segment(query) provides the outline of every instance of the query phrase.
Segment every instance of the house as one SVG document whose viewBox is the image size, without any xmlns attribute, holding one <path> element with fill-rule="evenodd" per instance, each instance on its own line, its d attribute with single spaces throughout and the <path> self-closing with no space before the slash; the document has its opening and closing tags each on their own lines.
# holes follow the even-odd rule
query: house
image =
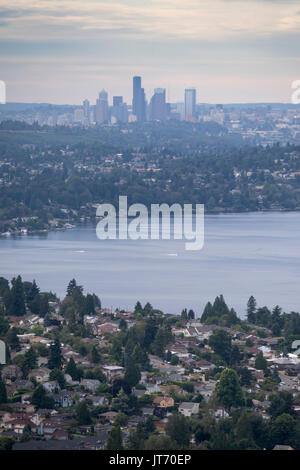
<svg viewBox="0 0 300 470">
<path fill-rule="evenodd" d="M 92 402 L 92 406 L 102 406 L 107 404 L 108 403 L 108 399 L 106 397 L 102 396 L 88 396 L 87 398 Z"/>
<path fill-rule="evenodd" d="M 81 385 L 87 390 L 94 393 L 96 392 L 101 383 L 99 380 L 93 379 L 81 379 L 80 385 Z"/>
<path fill-rule="evenodd" d="M 69 392 L 62 390 L 64 391 L 62 391 L 58 393 L 52 394 L 52 398 L 54 399 L 56 405 L 63 408 L 69 407 L 73 405 L 73 403 L 72 394 Z"/>
<path fill-rule="evenodd" d="M 136 389 L 136 388 L 132 390 L 133 395 L 137 397 L 138 398 L 139 398 L 146 394 L 146 390 L 142 389 Z"/>
<path fill-rule="evenodd" d="M 48 381 L 43 383 L 43 388 L 48 392 L 53 393 L 57 390 L 60 390 L 60 387 L 57 381 Z"/>
<path fill-rule="evenodd" d="M 23 374 L 22 373 L 21 368 L 15 365 L 8 365 L 2 369 L 2 378 L 5 383 L 7 379 L 11 380 L 12 378 L 21 379 Z"/>
<path fill-rule="evenodd" d="M 290 450 L 294 450 L 291 446 L 287 445 L 275 445 L 273 449 L 271 450 L 279 450 L 283 451 Z"/>
<path fill-rule="evenodd" d="M 143 416 L 152 416 L 153 414 L 153 408 L 148 407 L 144 407 L 143 406 L 142 411 Z"/>
<path fill-rule="evenodd" d="M 160 390 L 160 386 L 159 385 L 155 383 L 156 384 L 146 384 L 146 391 L 144 393 L 149 395 L 150 394 L 154 393 L 158 393 L 162 390 Z"/>
<path fill-rule="evenodd" d="M 185 416 L 188 417 L 192 416 L 193 414 L 197 414 L 199 410 L 199 403 L 187 402 L 182 402 L 179 406 L 178 411 Z"/>
<path fill-rule="evenodd" d="M 100 336 L 107 333 L 114 334 L 115 334 L 120 331 L 118 327 L 118 325 L 111 323 L 105 323 L 101 325 L 98 325 L 96 328 L 96 334 Z"/>
<path fill-rule="evenodd" d="M 46 382 L 49 380 L 50 372 L 51 372 L 50 369 L 44 367 L 40 367 L 42 368 L 32 370 L 29 374 L 28 377 L 30 378 L 34 377 L 38 383 Z"/>
<path fill-rule="evenodd" d="M 215 365 L 208 361 L 203 359 L 204 360 L 197 361 L 196 365 L 200 370 L 201 371 L 206 371 L 215 368 Z"/>
<path fill-rule="evenodd" d="M 124 368 L 120 366 L 111 365 L 107 365 L 102 367 L 103 371 L 109 379 L 123 374 L 124 370 Z"/>
<path fill-rule="evenodd" d="M 172 407 L 174 406 L 174 400 L 172 397 L 162 396 L 156 396 L 153 401 L 154 404 L 158 406 L 163 408 Z"/>
<path fill-rule="evenodd" d="M 106 412 L 99 415 L 100 418 L 105 418 L 105 420 L 110 421 L 108 422 L 113 423 L 115 421 L 118 414 L 117 412 L 109 411 L 110 412 Z"/>
<path fill-rule="evenodd" d="M 223 408 L 221 408 L 217 410 L 214 413 L 214 415 L 217 420 L 222 419 L 228 418 L 229 416 L 229 415 L 225 409 Z"/>
</svg>

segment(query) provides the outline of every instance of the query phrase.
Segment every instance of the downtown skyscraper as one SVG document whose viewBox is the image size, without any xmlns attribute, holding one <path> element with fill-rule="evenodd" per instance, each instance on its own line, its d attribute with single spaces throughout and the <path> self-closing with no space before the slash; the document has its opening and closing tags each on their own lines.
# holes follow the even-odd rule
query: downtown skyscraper
<svg viewBox="0 0 300 470">
<path fill-rule="evenodd" d="M 108 96 L 108 94 L 104 89 L 99 93 L 99 97 L 96 102 L 96 108 L 95 113 L 96 121 L 99 125 L 103 123 L 108 122 L 109 118 Z"/>
<path fill-rule="evenodd" d="M 187 121 L 194 121 L 196 118 L 196 89 L 192 88 L 188 89 L 185 89 L 184 100 L 184 119 Z"/>
<path fill-rule="evenodd" d="M 145 121 L 146 119 L 146 102 L 144 88 L 141 87 L 141 78 L 140 76 L 137 76 L 133 77 L 133 94 L 132 109 L 133 113 L 136 117 L 137 121 Z"/>
<path fill-rule="evenodd" d="M 167 113 L 166 94 L 166 90 L 163 88 L 155 88 L 154 93 L 154 94 L 151 99 L 150 106 L 150 119 L 153 120 L 163 121 L 167 119 Z"/>
</svg>

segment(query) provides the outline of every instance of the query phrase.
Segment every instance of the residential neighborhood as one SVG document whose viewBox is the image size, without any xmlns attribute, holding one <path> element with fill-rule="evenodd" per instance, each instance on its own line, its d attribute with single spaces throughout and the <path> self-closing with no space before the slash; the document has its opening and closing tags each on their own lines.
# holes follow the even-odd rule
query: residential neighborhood
<svg viewBox="0 0 300 470">
<path fill-rule="evenodd" d="M 66 297 L 61 301 L 49 293 L 41 293 L 35 282 L 23 282 L 20 276 L 10 284 L 4 278 L 0 278 L 1 338 L 6 344 L 6 364 L 1 365 L 0 398 L 0 446 L 15 449 L 160 449 L 158 442 L 163 442 L 165 449 L 186 448 L 207 450 L 226 445 L 230 449 L 272 449 L 279 446 L 288 446 L 294 449 L 300 448 L 300 359 L 292 349 L 289 331 L 291 321 L 299 321 L 298 314 L 283 314 L 278 306 L 270 312 L 266 307 L 258 308 L 254 298 L 249 298 L 247 319 L 241 320 L 233 310 L 228 308 L 222 296 L 217 297 L 212 305 L 209 301 L 200 317 L 191 310 L 184 309 L 179 315 L 164 314 L 147 303 L 143 308 L 138 301 L 133 311 L 103 309 L 97 296 L 83 294 L 83 290 L 74 279 L 68 285 Z M 242 438 L 237 431 L 246 425 L 248 430 Z"/>
</svg>

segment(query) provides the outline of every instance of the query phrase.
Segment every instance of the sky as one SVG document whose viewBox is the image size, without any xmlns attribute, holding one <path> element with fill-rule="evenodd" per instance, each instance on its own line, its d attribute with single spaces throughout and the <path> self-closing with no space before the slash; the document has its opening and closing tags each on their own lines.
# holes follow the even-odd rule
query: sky
<svg viewBox="0 0 300 470">
<path fill-rule="evenodd" d="M 7 102 L 47 102 L 59 104 L 80 104 L 85 97 L 94 103 L 100 90 L 104 88 L 108 91 L 110 103 L 113 95 L 123 95 L 128 104 L 132 101 L 132 76 L 141 75 L 148 101 L 156 87 L 166 87 L 169 102 L 183 101 L 184 88 L 195 87 L 197 91 L 197 101 L 209 103 L 276 102 L 290 102 L 292 92 L 291 85 L 293 81 L 300 80 L 300 0 L 75 0 L 0 0 L 0 79 L 6 82 Z"/>
</svg>

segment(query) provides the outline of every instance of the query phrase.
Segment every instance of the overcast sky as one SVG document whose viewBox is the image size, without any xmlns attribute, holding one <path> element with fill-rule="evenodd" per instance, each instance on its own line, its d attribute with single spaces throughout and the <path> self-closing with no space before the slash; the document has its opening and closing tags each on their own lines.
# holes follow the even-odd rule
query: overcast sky
<svg viewBox="0 0 300 470">
<path fill-rule="evenodd" d="M 110 102 L 113 95 L 123 95 L 127 102 L 132 103 L 132 75 L 141 75 L 148 100 L 155 87 L 166 87 L 169 101 L 182 101 L 184 87 L 195 87 L 197 91 L 197 101 L 215 103 L 246 102 L 290 102 L 292 81 L 300 79 L 300 0 L 295 0 L 74 0 L 0 0 L 0 80 L 6 81 L 8 101 L 41 102 L 79 104 L 85 97 L 94 103 L 98 93 L 103 87 L 108 91 Z"/>
</svg>

